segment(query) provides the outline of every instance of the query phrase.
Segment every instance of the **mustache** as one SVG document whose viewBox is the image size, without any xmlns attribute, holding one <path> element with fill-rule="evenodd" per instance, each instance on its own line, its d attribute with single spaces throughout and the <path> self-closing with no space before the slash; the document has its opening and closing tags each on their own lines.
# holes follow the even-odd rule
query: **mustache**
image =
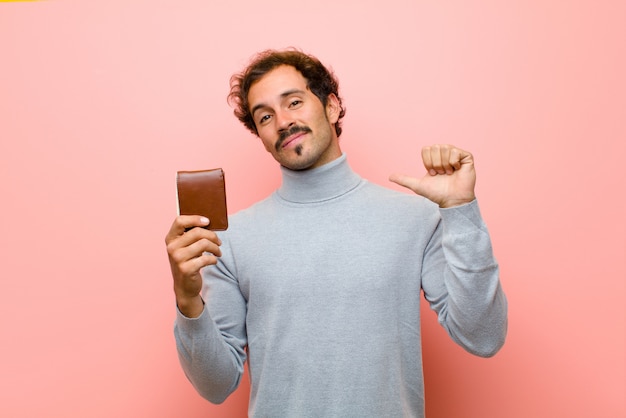
<svg viewBox="0 0 626 418">
<path fill-rule="evenodd" d="M 279 151 L 279 150 L 286 139 L 295 134 L 300 132 L 305 133 L 309 133 L 313 131 L 309 127 L 305 126 L 294 125 L 290 128 L 282 131 L 279 134 L 279 138 L 275 145 L 276 150 Z"/>
</svg>

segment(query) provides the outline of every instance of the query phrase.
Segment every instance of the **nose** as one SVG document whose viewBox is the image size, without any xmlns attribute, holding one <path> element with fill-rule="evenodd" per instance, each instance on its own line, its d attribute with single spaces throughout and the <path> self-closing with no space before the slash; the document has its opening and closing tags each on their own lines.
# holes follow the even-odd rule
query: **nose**
<svg viewBox="0 0 626 418">
<path fill-rule="evenodd" d="M 279 131 L 283 131 L 290 128 L 295 122 L 292 117 L 288 111 L 278 111 L 280 112 L 276 112 L 275 116 L 277 124 L 278 129 Z"/>
</svg>

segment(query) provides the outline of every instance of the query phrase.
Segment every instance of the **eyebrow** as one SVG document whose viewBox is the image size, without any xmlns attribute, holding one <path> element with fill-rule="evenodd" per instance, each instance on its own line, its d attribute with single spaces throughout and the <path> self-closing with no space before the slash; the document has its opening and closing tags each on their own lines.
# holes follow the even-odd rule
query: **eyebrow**
<svg viewBox="0 0 626 418">
<path fill-rule="evenodd" d="M 290 89 L 280 94 L 280 98 L 283 99 L 291 95 L 296 94 L 302 94 L 306 93 L 302 90 L 298 89 Z M 250 113 L 253 117 L 255 113 L 256 112 L 264 107 L 268 107 L 267 105 L 263 103 L 259 103 L 251 109 Z"/>
</svg>

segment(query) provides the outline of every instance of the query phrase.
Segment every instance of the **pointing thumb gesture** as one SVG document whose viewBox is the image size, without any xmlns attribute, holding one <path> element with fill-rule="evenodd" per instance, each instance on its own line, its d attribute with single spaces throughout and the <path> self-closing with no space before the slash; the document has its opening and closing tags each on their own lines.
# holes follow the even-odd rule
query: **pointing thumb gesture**
<svg viewBox="0 0 626 418">
<path fill-rule="evenodd" d="M 394 174 L 389 177 L 390 181 L 407 188 L 444 208 L 456 206 L 468 203 L 475 199 L 474 189 L 476 180 L 473 157 L 471 153 L 450 145 L 433 145 L 422 148 L 422 158 L 427 174 L 420 179 L 401 174 Z"/>
</svg>

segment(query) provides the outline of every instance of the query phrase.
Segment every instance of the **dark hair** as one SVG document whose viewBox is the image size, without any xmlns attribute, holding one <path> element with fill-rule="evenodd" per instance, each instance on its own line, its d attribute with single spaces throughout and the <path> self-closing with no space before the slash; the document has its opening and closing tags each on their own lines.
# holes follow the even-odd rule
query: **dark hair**
<svg viewBox="0 0 626 418">
<path fill-rule="evenodd" d="M 259 135 L 249 107 L 248 94 L 251 86 L 269 72 L 282 65 L 290 65 L 300 72 L 307 81 L 307 87 L 326 107 L 328 101 L 328 97 L 331 93 L 335 95 L 339 101 L 340 113 L 334 128 L 338 137 L 342 134 L 341 121 L 345 114 L 345 110 L 338 92 L 338 82 L 333 73 L 329 70 L 316 58 L 295 49 L 282 50 L 284 51 L 270 50 L 264 51 L 255 56 L 251 63 L 240 73 L 233 75 L 230 80 L 230 92 L 228 96 L 228 101 L 234 108 L 234 114 L 253 134 Z"/>
</svg>

